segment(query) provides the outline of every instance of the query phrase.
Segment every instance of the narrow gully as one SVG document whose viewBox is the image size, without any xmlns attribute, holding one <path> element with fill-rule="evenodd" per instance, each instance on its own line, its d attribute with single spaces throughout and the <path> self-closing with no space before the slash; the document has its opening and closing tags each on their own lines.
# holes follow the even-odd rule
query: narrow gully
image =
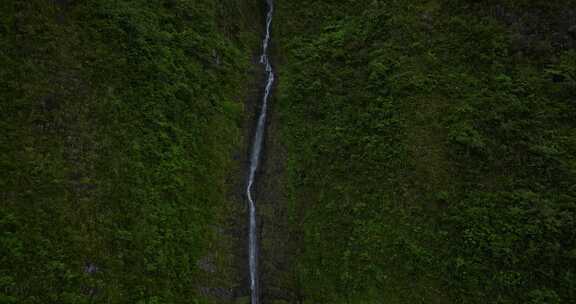
<svg viewBox="0 0 576 304">
<path fill-rule="evenodd" d="M 258 119 L 249 159 L 250 162 L 248 180 L 246 191 L 249 207 L 249 264 L 250 278 L 251 304 L 259 304 L 260 300 L 258 263 L 259 255 L 257 217 L 256 207 L 253 189 L 255 181 L 256 173 L 259 167 L 267 119 L 268 104 L 275 78 L 274 70 L 270 61 L 268 53 L 271 36 L 271 28 L 274 10 L 274 5 L 273 0 L 266 0 L 267 9 L 265 35 L 263 40 L 262 53 L 259 62 L 265 66 L 265 90 L 261 102 L 261 107 Z"/>
</svg>

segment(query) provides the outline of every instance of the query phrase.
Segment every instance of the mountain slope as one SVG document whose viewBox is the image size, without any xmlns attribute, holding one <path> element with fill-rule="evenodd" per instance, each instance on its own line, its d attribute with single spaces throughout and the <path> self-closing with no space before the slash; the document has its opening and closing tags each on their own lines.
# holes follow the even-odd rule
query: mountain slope
<svg viewBox="0 0 576 304">
<path fill-rule="evenodd" d="M 280 1 L 278 34 L 282 57 L 278 101 L 283 137 L 287 147 L 292 235 L 300 235 L 296 275 L 305 303 L 570 303 L 576 300 L 575 282 L 576 134 L 576 61 L 573 1 L 463 1 L 390 1 Z"/>
<path fill-rule="evenodd" d="M 229 263 L 230 244 L 220 241 L 224 236 L 218 234 L 231 210 L 226 179 L 236 165 L 230 156 L 240 145 L 240 129 L 252 50 L 258 46 L 259 12 L 256 1 L 159 0 L 151 1 L 47 1 L 3 1 L 0 5 L 0 116 L 0 184 L 1 192 L 0 225 L 0 303 L 23 303 L 204 303 L 203 290 L 212 286 L 235 287 L 236 269 L 219 265 Z"/>
</svg>

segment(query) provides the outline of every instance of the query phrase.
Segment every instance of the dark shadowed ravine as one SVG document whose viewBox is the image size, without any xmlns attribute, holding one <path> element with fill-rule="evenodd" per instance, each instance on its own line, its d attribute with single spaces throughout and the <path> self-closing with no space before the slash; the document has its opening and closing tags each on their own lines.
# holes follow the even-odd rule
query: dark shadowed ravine
<svg viewBox="0 0 576 304">
<path fill-rule="evenodd" d="M 259 62 L 265 66 L 265 90 L 261 102 L 260 113 L 258 117 L 255 134 L 250 152 L 250 164 L 246 191 L 249 207 L 249 236 L 248 240 L 249 256 L 250 285 L 251 295 L 251 303 L 256 304 L 260 303 L 259 277 L 258 268 L 258 259 L 259 255 L 257 217 L 256 206 L 253 188 L 254 188 L 256 173 L 258 169 L 260 162 L 267 117 L 268 104 L 275 78 L 274 70 L 268 56 L 269 45 L 271 38 L 271 27 L 274 9 L 273 0 L 267 0 L 267 9 L 265 35 L 263 39 L 262 54 Z"/>
</svg>

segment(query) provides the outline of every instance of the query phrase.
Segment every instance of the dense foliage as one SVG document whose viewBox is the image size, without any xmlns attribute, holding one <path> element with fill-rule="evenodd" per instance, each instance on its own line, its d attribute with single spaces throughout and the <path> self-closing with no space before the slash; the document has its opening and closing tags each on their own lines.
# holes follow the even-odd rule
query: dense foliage
<svg viewBox="0 0 576 304">
<path fill-rule="evenodd" d="M 240 142 L 240 124 L 251 53 L 258 44 L 257 3 L 247 1 L 175 0 L 95 1 L 58 0 L 0 1 L 0 303 L 205 303 L 200 296 L 201 287 L 228 286 L 225 272 L 209 279 L 205 270 L 200 269 L 199 259 L 225 260 L 226 250 L 214 251 L 216 234 L 228 210 L 226 177 L 232 169 L 231 154 Z"/>
<path fill-rule="evenodd" d="M 293 234 L 298 249 L 296 276 L 302 297 L 308 303 L 574 303 L 576 299 L 576 62 L 574 1 L 472 1 L 468 0 L 370 1 L 292 1 L 279 1 L 276 37 L 280 37 L 281 70 L 278 103 L 288 155 L 288 186 Z"/>
<path fill-rule="evenodd" d="M 286 152 L 289 213 L 288 236 L 274 230 L 282 243 L 263 239 L 264 254 L 285 248 L 294 272 L 275 281 L 287 284 L 288 293 L 277 286 L 265 296 L 301 300 L 306 303 L 512 303 L 551 304 L 576 302 L 576 4 L 571 0 L 554 1 L 502 0 L 368 0 L 276 0 L 275 36 L 279 82 L 274 108 L 278 111 L 282 138 L 269 141 L 270 146 L 283 142 L 287 150 L 265 160 L 279 162 Z M 224 231 L 226 218 L 233 214 L 226 179 L 239 168 L 231 156 L 242 140 L 243 101 L 248 89 L 251 51 L 259 46 L 261 2 L 244 0 L 27 0 L 0 1 L 0 303 L 211 303 L 219 300 L 206 294 L 240 282 L 230 261 L 231 246 Z M 264 236 L 276 228 L 264 221 Z"/>
</svg>

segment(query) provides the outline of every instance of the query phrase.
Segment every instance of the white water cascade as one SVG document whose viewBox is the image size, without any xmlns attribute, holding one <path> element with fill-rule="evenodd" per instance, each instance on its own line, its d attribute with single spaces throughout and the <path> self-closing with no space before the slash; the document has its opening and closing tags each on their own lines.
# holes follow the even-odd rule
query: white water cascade
<svg viewBox="0 0 576 304">
<path fill-rule="evenodd" d="M 253 194 L 254 179 L 259 166 L 267 118 L 268 103 L 275 78 L 274 71 L 269 59 L 268 51 L 271 38 L 271 30 L 274 8 L 273 0 L 266 0 L 267 8 L 265 36 L 263 40 L 263 45 L 262 54 L 260 58 L 260 63 L 264 65 L 266 76 L 265 91 L 261 101 L 261 108 L 257 123 L 256 130 L 252 145 L 250 156 L 250 165 L 246 193 L 249 205 L 249 262 L 250 278 L 251 300 L 251 304 L 259 304 L 260 295 L 259 286 L 258 257 L 259 257 L 258 246 L 258 241 L 257 218 L 255 200 Z"/>
</svg>

